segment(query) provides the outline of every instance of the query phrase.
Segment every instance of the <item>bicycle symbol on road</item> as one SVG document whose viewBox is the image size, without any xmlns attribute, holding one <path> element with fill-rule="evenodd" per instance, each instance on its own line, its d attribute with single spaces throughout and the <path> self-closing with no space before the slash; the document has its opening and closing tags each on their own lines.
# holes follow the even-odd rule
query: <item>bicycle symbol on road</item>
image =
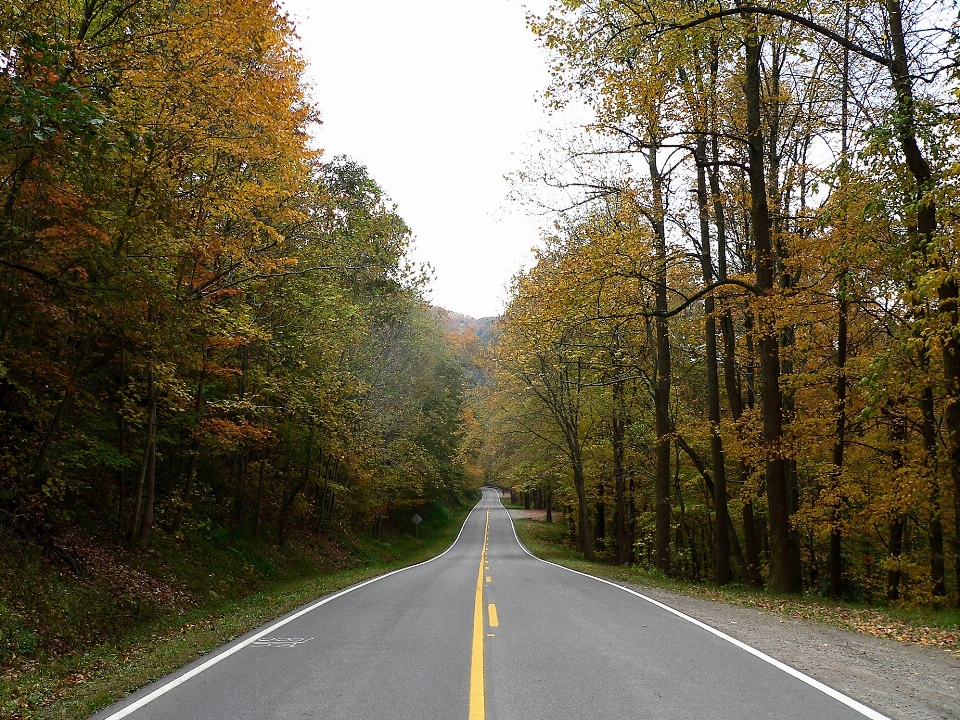
<svg viewBox="0 0 960 720">
<path fill-rule="evenodd" d="M 261 638 L 251 643 L 252 646 L 259 647 L 293 648 L 300 644 L 308 642 L 315 638 L 291 638 L 270 637 L 266 638 Z"/>
</svg>

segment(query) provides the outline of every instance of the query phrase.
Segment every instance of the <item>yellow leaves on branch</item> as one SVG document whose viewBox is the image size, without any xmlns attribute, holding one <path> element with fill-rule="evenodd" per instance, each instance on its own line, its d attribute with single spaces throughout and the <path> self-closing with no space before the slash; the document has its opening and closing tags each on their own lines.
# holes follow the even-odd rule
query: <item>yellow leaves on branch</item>
<svg viewBox="0 0 960 720">
<path fill-rule="evenodd" d="M 189 223 L 197 234 L 194 243 L 216 253 L 226 262 L 246 258 L 254 248 L 279 243 L 278 227 L 304 219 L 289 199 L 303 184 L 318 154 L 306 148 L 303 138 L 317 114 L 303 96 L 301 81 L 303 63 L 289 45 L 291 29 L 272 2 L 220 0 L 212 3 L 178 3 L 170 6 L 163 28 L 143 38 L 136 34 L 111 61 L 125 64 L 123 90 L 116 95 L 115 120 L 135 133 L 134 139 L 143 150 L 139 171 L 154 186 L 170 189 L 178 201 L 167 211 Z"/>
</svg>

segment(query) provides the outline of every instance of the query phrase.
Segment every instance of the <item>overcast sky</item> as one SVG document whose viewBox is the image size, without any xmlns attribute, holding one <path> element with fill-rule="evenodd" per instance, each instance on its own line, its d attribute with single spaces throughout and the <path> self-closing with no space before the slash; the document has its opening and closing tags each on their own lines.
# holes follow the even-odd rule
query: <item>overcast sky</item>
<svg viewBox="0 0 960 720">
<path fill-rule="evenodd" d="M 327 157 L 344 153 L 363 163 L 396 204 L 417 238 L 413 259 L 433 265 L 435 276 L 430 297 L 434 304 L 479 318 L 502 312 L 508 280 L 530 257 L 530 248 L 538 242 L 540 220 L 505 199 L 510 188 L 502 176 L 519 169 L 536 133 L 548 120 L 536 99 L 548 82 L 547 60 L 525 23 L 525 7 L 542 13 L 549 0 L 282 0 L 297 24 L 315 100 L 324 119 L 317 138 Z"/>
</svg>

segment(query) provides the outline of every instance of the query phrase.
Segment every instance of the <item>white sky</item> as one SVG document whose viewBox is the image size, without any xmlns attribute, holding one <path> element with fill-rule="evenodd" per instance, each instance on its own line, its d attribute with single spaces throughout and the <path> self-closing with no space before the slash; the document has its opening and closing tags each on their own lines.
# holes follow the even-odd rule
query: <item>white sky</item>
<svg viewBox="0 0 960 720">
<path fill-rule="evenodd" d="M 436 305 L 477 317 L 500 314 L 507 296 L 504 288 L 513 274 L 530 259 L 530 248 L 538 242 L 541 220 L 506 200 L 509 187 L 503 176 L 520 168 L 537 131 L 548 121 L 536 98 L 548 83 L 547 58 L 525 24 L 525 6 L 543 13 L 549 0 L 282 0 L 296 21 L 314 92 L 324 123 L 316 137 L 328 158 L 345 153 L 367 166 L 372 177 L 383 187 L 417 237 L 412 259 L 431 264 L 436 272 L 430 299 Z"/>
</svg>

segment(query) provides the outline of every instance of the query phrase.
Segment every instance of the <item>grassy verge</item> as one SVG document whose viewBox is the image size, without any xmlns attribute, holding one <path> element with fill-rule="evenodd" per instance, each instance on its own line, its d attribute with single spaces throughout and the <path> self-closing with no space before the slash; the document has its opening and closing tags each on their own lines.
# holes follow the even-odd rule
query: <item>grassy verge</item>
<svg viewBox="0 0 960 720">
<path fill-rule="evenodd" d="M 83 718 L 240 635 L 318 597 L 397 568 L 423 561 L 443 551 L 455 538 L 469 510 L 466 506 L 456 512 L 428 518 L 421 524 L 419 539 L 405 533 L 391 534 L 384 543 L 368 538 L 353 538 L 351 554 L 362 559 L 362 566 L 293 579 L 289 578 L 269 583 L 254 594 L 235 599 L 224 599 L 211 592 L 209 599 L 182 612 L 160 617 L 133 630 L 114 642 L 99 644 L 83 652 L 37 661 L 7 670 L 0 680 L 0 716 L 26 720 L 53 718 L 73 719 Z"/>
<path fill-rule="evenodd" d="M 894 607 L 880 607 L 838 602 L 808 595 L 774 596 L 733 584 L 724 587 L 684 582 L 634 566 L 623 567 L 585 561 L 580 554 L 565 543 L 566 524 L 521 519 L 515 521 L 518 536 L 527 548 L 540 558 L 589 574 L 609 579 L 643 585 L 720 602 L 762 609 L 787 617 L 824 623 L 855 632 L 938 648 L 960 657 L 960 610 L 955 608 L 941 609 Z"/>
</svg>

